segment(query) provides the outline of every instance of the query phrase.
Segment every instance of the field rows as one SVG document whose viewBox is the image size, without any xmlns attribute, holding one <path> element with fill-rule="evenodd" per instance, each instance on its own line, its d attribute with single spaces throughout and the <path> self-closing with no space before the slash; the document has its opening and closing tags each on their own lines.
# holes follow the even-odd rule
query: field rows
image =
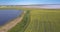
<svg viewBox="0 0 60 32">
<path fill-rule="evenodd" d="M 29 25 L 26 29 L 25 32 L 60 32 L 60 11 L 59 10 L 55 11 L 51 10 L 52 11 L 47 10 L 49 11 L 45 10 L 44 11 L 38 10 L 37 11 L 35 10 L 33 11 L 31 11 L 31 20 Z"/>
</svg>

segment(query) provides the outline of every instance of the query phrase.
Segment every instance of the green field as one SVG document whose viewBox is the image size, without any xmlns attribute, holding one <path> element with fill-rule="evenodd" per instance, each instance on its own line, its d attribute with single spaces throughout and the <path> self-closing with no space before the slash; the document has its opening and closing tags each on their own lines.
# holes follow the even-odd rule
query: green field
<svg viewBox="0 0 60 32">
<path fill-rule="evenodd" d="M 9 30 L 9 32 L 60 32 L 60 9 L 32 9 L 30 10 L 30 14 L 29 15 L 30 15 L 30 17 L 27 16 L 29 19 L 24 18 L 25 20 L 24 20 L 25 22 L 22 24 L 20 23 L 21 25 L 18 25 L 13 28 L 11 30 Z M 26 27 L 25 29 L 22 27 L 23 24 L 26 24 L 27 25 L 26 21 L 27 22 L 27 20 L 30 20 L 28 21 L 29 24 L 28 24 L 28 26 L 23 26 Z M 18 27 L 18 26 L 21 26 L 21 27 Z M 21 29 L 21 27 L 23 28 Z M 17 27 L 17 28 L 16 27 Z M 18 29 L 17 29 L 18 28 Z M 16 29 L 16 30 L 15 30 Z"/>
</svg>

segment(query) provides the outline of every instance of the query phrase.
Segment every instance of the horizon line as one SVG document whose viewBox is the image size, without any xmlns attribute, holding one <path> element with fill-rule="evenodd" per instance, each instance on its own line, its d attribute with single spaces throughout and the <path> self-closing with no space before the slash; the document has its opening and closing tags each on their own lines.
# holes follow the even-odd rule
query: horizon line
<svg viewBox="0 0 60 32">
<path fill-rule="evenodd" d="M 60 5 L 60 4 L 26 4 L 28 5 Z M 0 5 L 0 6 L 4 6 L 5 5 Z M 21 4 L 24 5 L 25 5 L 25 4 Z"/>
</svg>

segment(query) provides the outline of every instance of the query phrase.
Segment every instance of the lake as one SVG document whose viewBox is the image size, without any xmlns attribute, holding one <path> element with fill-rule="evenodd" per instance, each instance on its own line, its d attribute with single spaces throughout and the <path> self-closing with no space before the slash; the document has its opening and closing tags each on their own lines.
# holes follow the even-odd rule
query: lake
<svg viewBox="0 0 60 32">
<path fill-rule="evenodd" d="M 22 14 L 23 11 L 21 10 L 0 10 L 0 26 L 1 26 L 5 24 L 11 20 L 16 18 L 17 17 Z"/>
</svg>

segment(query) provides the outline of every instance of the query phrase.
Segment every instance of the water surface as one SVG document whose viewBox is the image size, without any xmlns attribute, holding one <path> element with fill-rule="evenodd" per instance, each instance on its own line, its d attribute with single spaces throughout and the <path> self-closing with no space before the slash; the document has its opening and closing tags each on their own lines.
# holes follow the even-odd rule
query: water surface
<svg viewBox="0 0 60 32">
<path fill-rule="evenodd" d="M 21 15 L 22 11 L 20 10 L 0 10 L 0 26 L 5 24 L 11 20 L 14 19 L 20 15 Z"/>
</svg>

